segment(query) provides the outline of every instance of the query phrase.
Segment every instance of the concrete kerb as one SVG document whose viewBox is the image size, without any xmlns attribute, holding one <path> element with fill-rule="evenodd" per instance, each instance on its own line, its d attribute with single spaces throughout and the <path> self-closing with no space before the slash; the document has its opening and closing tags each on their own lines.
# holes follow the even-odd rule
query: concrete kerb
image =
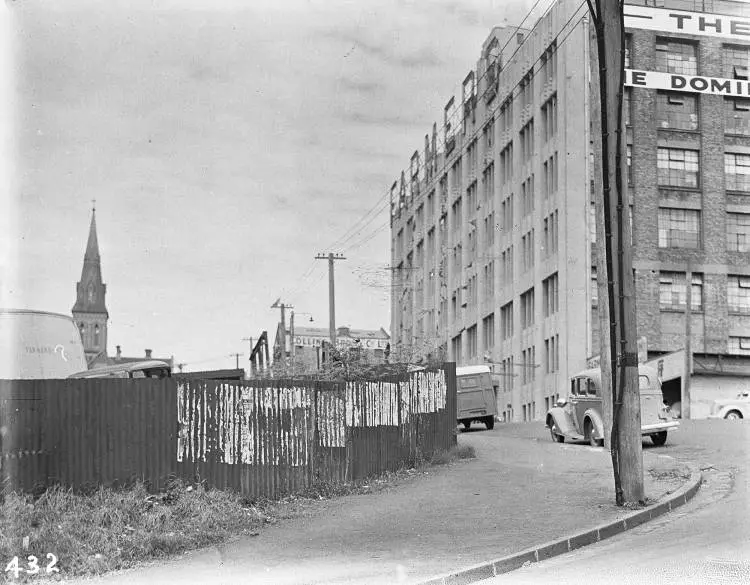
<svg viewBox="0 0 750 585">
<path fill-rule="evenodd" d="M 554 557 L 606 539 L 638 526 L 650 520 L 674 510 L 690 501 L 696 494 L 702 482 L 702 472 L 691 465 L 691 474 L 690 479 L 666 501 L 656 503 L 641 510 L 634 511 L 623 518 L 571 536 L 537 546 L 512 555 L 479 564 L 451 573 L 435 577 L 425 581 L 420 581 L 417 585 L 462 585 L 476 582 L 513 571 L 527 565 Z"/>
</svg>

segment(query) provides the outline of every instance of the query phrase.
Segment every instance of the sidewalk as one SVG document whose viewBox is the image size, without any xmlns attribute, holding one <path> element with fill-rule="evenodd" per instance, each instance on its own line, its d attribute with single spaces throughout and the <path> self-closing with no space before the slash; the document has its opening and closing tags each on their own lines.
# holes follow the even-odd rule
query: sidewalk
<svg viewBox="0 0 750 585">
<path fill-rule="evenodd" d="M 614 489 L 609 452 L 584 445 L 557 444 L 513 437 L 499 431 L 491 432 L 477 431 L 459 434 L 459 443 L 474 445 L 478 458 L 435 469 L 401 485 L 370 495 L 351 496 L 315 504 L 304 517 L 287 520 L 263 530 L 258 537 L 239 539 L 225 545 L 183 555 L 169 561 L 145 565 L 140 568 L 95 579 L 68 581 L 75 584 L 104 585 L 167 583 L 224 585 L 237 583 L 289 585 L 293 584 L 412 583 L 513 553 L 622 517 L 628 512 L 614 506 Z M 644 451 L 646 496 L 654 502 L 683 485 L 686 468 L 673 459 Z"/>
</svg>

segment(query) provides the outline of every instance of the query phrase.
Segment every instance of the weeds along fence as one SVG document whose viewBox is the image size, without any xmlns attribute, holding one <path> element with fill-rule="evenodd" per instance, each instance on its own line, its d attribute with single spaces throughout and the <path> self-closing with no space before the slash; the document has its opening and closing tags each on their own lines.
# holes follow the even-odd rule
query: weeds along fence
<svg viewBox="0 0 750 585">
<path fill-rule="evenodd" d="M 114 380 L 104 379 L 0 381 L 0 480 L 6 490 L 39 491 L 57 483 L 80 491 L 101 485 L 121 485 L 137 479 L 146 481 L 153 490 L 163 489 L 170 478 L 205 482 L 209 487 L 230 488 L 252 497 L 274 497 L 299 491 L 318 482 L 341 483 L 383 473 L 455 445 L 456 407 L 455 364 L 446 364 L 441 368 L 380 380 L 337 382 L 262 379 L 234 382 L 203 380 Z"/>
</svg>

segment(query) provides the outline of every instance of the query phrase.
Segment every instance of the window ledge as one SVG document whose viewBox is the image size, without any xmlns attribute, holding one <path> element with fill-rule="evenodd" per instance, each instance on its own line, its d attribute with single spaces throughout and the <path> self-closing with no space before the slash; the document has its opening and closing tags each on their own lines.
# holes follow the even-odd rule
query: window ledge
<svg viewBox="0 0 750 585">
<path fill-rule="evenodd" d="M 744 317 L 750 316 L 750 310 L 745 311 L 741 311 L 733 310 L 729 309 L 728 314 L 730 316 L 740 316 L 738 317 L 746 316 Z"/>
<path fill-rule="evenodd" d="M 750 191 L 746 191 L 730 189 L 726 189 L 726 194 L 730 195 L 745 196 L 750 196 Z"/>
<path fill-rule="evenodd" d="M 676 307 L 664 307 L 660 306 L 660 312 L 668 313 L 685 314 L 686 312 L 684 307 L 680 308 Z M 691 311 L 691 314 L 697 314 L 695 313 L 702 314 L 704 309 L 697 309 L 693 308 Z"/>
<path fill-rule="evenodd" d="M 675 186 L 659 184 L 657 187 L 661 190 L 674 190 L 683 192 L 700 194 L 702 191 L 702 187 L 695 187 Z"/>
</svg>

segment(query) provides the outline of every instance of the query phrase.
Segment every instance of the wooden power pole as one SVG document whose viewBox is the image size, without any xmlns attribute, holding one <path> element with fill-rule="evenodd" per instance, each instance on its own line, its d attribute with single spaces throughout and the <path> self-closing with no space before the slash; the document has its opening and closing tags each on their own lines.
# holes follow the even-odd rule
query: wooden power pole
<svg viewBox="0 0 750 585">
<path fill-rule="evenodd" d="M 314 258 L 321 260 L 328 260 L 329 268 L 329 330 L 330 342 L 333 350 L 336 346 L 335 310 L 334 274 L 334 264 L 335 260 L 342 260 L 346 259 L 343 255 L 330 253 L 328 254 L 319 254 Z"/>
<path fill-rule="evenodd" d="M 603 386 L 603 402 L 605 413 L 605 428 L 613 464 L 616 504 L 620 505 L 644 502 L 642 447 L 635 300 L 635 286 L 632 262 L 632 249 L 626 176 L 624 128 L 622 114 L 625 38 L 622 0 L 587 0 L 595 33 L 596 51 L 591 51 L 599 77 L 592 80 L 592 86 L 598 87 L 600 136 L 594 139 L 595 161 L 599 156 L 601 163 L 601 190 L 596 191 L 597 204 L 598 258 L 604 260 L 598 269 L 600 283 L 606 282 L 606 295 L 600 295 L 599 311 L 608 314 L 599 321 L 608 326 L 601 331 L 602 358 L 607 356 L 609 364 L 601 363 L 605 382 L 611 373 L 610 384 Z"/>
</svg>

